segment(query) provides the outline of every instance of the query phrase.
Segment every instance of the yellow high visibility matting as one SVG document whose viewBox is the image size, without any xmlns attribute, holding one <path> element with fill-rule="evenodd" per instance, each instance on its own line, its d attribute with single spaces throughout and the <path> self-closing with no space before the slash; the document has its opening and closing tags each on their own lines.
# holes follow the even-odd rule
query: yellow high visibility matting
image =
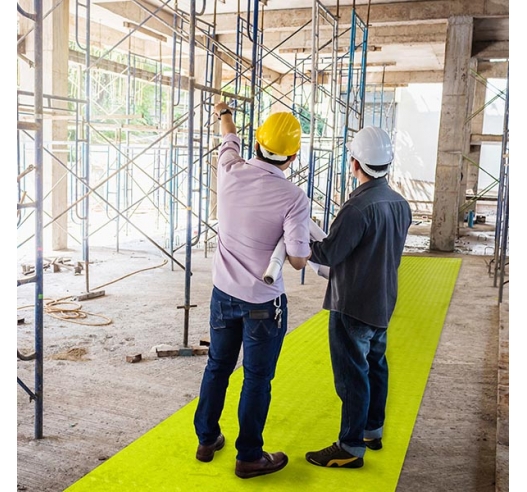
<svg viewBox="0 0 527 492">
<path fill-rule="evenodd" d="M 193 426 L 193 416 L 197 400 L 191 402 L 66 489 L 67 492 L 108 492 L 117 491 L 158 492 L 180 492 L 293 491 L 311 491 L 352 490 L 356 492 L 388 492 L 395 491 L 453 290 L 461 264 L 461 259 L 404 256 L 400 269 L 398 302 L 388 332 L 389 391 L 383 449 L 378 451 L 366 450 L 364 467 L 359 469 L 322 468 L 310 464 L 304 459 L 305 452 L 324 448 L 338 439 L 340 402 L 335 393 L 329 353 L 327 328 L 328 312 L 323 310 L 286 336 L 272 387 L 272 401 L 264 435 L 265 443 L 264 449 L 270 452 L 283 451 L 289 456 L 289 464 L 277 473 L 243 480 L 234 475 L 235 453 L 234 443 L 237 435 L 237 405 L 242 379 L 242 369 L 232 375 L 221 425 L 227 441 L 224 449 L 216 453 L 213 462 L 203 463 L 195 459 L 197 441 Z"/>
</svg>

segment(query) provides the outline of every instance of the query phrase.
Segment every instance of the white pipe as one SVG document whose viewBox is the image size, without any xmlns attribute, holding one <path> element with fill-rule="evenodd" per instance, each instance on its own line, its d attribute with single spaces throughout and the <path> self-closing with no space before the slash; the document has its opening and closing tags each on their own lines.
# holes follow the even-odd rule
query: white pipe
<svg viewBox="0 0 527 492">
<path fill-rule="evenodd" d="M 286 257 L 286 251 L 284 239 L 281 237 L 276 246 L 271 257 L 269 264 L 262 278 L 266 284 L 271 285 L 274 283 L 282 268 Z M 326 235 L 322 229 L 312 220 L 310 219 L 309 227 L 310 231 L 310 236 L 312 240 L 319 241 L 323 239 Z M 308 261 L 308 263 L 318 275 L 326 279 L 329 279 L 329 267 Z"/>
</svg>

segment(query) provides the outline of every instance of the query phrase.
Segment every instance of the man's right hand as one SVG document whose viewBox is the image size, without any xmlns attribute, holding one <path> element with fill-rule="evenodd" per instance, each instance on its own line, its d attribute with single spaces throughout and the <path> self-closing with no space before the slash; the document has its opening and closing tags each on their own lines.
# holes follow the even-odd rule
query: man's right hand
<svg viewBox="0 0 527 492">
<path fill-rule="evenodd" d="M 222 101 L 215 104 L 214 109 L 215 114 L 219 117 L 219 113 L 224 109 L 228 109 L 232 111 L 232 110 L 226 102 Z"/>
<path fill-rule="evenodd" d="M 233 121 L 232 116 L 228 114 L 224 114 L 220 119 L 220 126 L 222 137 L 230 133 L 236 134 L 236 127 Z M 223 102 L 218 102 L 214 107 L 215 114 L 219 117 L 220 113 L 223 109 L 229 109 L 232 114 L 232 110 L 227 103 Z"/>
</svg>

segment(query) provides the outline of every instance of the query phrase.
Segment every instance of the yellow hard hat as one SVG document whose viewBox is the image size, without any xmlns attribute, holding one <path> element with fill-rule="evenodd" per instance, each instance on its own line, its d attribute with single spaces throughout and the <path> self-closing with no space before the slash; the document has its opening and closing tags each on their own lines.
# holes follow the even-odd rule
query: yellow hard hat
<svg viewBox="0 0 527 492">
<path fill-rule="evenodd" d="M 301 128 L 300 123 L 296 117 L 291 113 L 287 112 L 278 112 L 270 115 L 256 131 L 256 141 L 266 150 L 280 156 L 290 156 L 295 154 L 299 151 L 301 144 Z"/>
</svg>

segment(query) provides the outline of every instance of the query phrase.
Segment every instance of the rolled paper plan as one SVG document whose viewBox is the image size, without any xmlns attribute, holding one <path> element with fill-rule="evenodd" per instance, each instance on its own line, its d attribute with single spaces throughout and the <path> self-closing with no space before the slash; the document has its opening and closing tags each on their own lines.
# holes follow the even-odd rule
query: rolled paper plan
<svg viewBox="0 0 527 492">
<path fill-rule="evenodd" d="M 286 249 L 283 237 L 281 237 L 276 246 L 273 252 L 268 266 L 262 278 L 266 284 L 271 285 L 276 281 L 280 273 L 286 258 Z M 325 233 L 314 221 L 310 220 L 309 226 L 310 230 L 310 236 L 312 240 L 319 241 L 326 237 Z M 307 262 L 316 273 L 326 279 L 329 279 L 329 267 L 309 261 Z"/>
<path fill-rule="evenodd" d="M 263 279 L 266 284 L 271 285 L 275 282 L 279 275 L 285 260 L 286 254 L 286 250 L 285 243 L 283 237 L 281 237 L 278 242 L 273 252 L 268 266 L 263 276 Z"/>
</svg>

